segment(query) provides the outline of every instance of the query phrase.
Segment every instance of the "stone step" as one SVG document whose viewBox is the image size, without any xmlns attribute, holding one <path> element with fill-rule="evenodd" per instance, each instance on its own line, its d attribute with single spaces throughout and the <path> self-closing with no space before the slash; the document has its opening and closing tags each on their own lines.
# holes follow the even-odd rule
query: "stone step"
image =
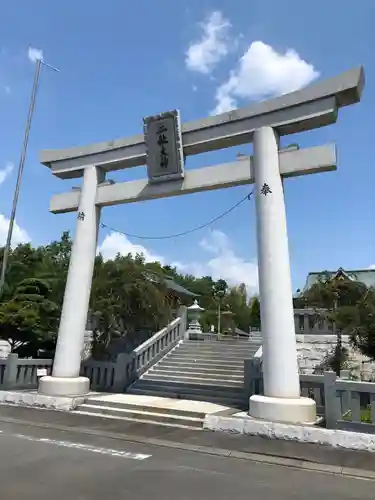
<svg viewBox="0 0 375 500">
<path fill-rule="evenodd" d="M 228 387 L 243 387 L 243 377 L 231 379 L 222 376 L 219 378 L 213 378 L 205 374 L 202 376 L 196 373 L 186 374 L 187 375 L 182 374 L 182 375 L 176 373 L 172 374 L 164 374 L 157 371 L 149 371 L 140 377 L 141 380 L 170 381 L 173 383 L 180 383 L 195 384 L 215 386 Z"/>
<path fill-rule="evenodd" d="M 155 373 L 155 372 L 172 375 L 187 374 L 193 373 L 198 374 L 204 376 L 208 375 L 212 378 L 234 377 L 243 380 L 244 374 L 243 369 L 217 369 L 207 368 L 206 366 L 200 367 L 192 366 L 190 365 L 186 366 L 182 366 L 179 364 L 172 366 L 166 366 L 162 363 L 151 368 L 148 373 Z"/>
<path fill-rule="evenodd" d="M 112 417 L 123 420 L 138 422 L 143 422 L 155 424 L 168 424 L 172 426 L 195 428 L 203 428 L 204 417 L 200 418 L 157 411 L 154 407 L 152 411 L 147 411 L 143 409 L 126 409 L 113 406 L 106 406 L 84 403 L 77 408 L 76 412 L 99 416 Z"/>
<path fill-rule="evenodd" d="M 185 399 L 210 402 L 240 409 L 246 409 L 248 406 L 248 400 L 245 396 L 238 397 L 218 395 L 214 393 L 207 394 L 196 391 L 194 393 L 182 390 L 178 392 L 173 392 L 174 389 L 170 390 L 154 388 L 139 388 L 134 385 L 127 389 L 127 393 L 137 395 L 145 395 L 157 397 L 163 397 L 181 399 Z"/>
<path fill-rule="evenodd" d="M 185 359 L 181 362 L 162 362 L 153 366 L 153 368 L 167 368 L 172 367 L 178 369 L 182 371 L 186 368 L 190 367 L 193 370 L 199 370 L 203 368 L 207 370 L 223 369 L 229 371 L 244 372 L 244 362 L 238 363 L 221 363 L 206 361 L 193 361 L 187 362 Z"/>
<path fill-rule="evenodd" d="M 178 345 L 179 348 L 184 347 L 184 348 L 199 349 L 212 349 L 224 351 L 227 350 L 241 350 L 254 349 L 258 347 L 259 342 L 246 342 L 242 344 L 222 344 L 219 342 L 214 343 L 198 342 L 183 342 Z"/>
<path fill-rule="evenodd" d="M 245 359 L 251 359 L 255 356 L 247 356 L 246 354 L 238 355 L 232 355 L 228 356 L 223 354 L 211 353 L 207 353 L 199 351 L 190 352 L 182 351 L 177 351 L 177 350 L 172 353 L 167 355 L 164 359 L 175 359 L 173 358 L 180 359 L 210 359 L 214 360 L 221 362 L 223 361 L 228 362 L 233 361 L 234 363 L 237 361 L 242 361 Z"/>
<path fill-rule="evenodd" d="M 257 351 L 260 346 L 253 344 L 248 344 L 244 347 L 224 346 L 219 347 L 211 346 L 197 345 L 181 344 L 176 348 L 180 350 L 199 351 L 208 351 L 221 353 L 232 352 L 239 353 L 246 352 L 250 352 Z"/>
<path fill-rule="evenodd" d="M 164 358 L 164 359 L 153 367 L 174 368 L 179 368 L 182 370 L 189 369 L 196 370 L 194 369 L 217 370 L 222 370 L 226 372 L 230 372 L 234 371 L 243 373 L 244 369 L 244 362 L 234 364 L 230 363 L 202 362 L 194 362 L 183 360 L 182 362 L 173 358 Z"/>
<path fill-rule="evenodd" d="M 194 350 L 178 349 L 169 355 L 174 356 L 174 355 L 183 357 L 183 356 L 192 358 L 197 357 L 203 357 L 215 359 L 229 359 L 227 360 L 236 359 L 251 359 L 255 356 L 256 352 L 238 352 L 240 353 L 229 352 L 221 353 L 213 351 L 205 350 Z"/>
<path fill-rule="evenodd" d="M 222 345 L 239 346 L 246 345 L 252 341 L 247 338 L 245 339 L 237 339 L 205 340 L 183 340 L 182 344 L 187 345 L 191 344 L 192 345 L 196 344 L 209 345 Z"/>
<path fill-rule="evenodd" d="M 174 358 L 174 359 L 195 360 L 209 360 L 221 362 L 242 362 L 246 359 L 251 359 L 253 356 L 248 357 L 243 355 L 229 355 L 227 356 L 215 354 L 209 353 L 211 354 L 200 353 L 202 352 L 187 353 L 183 351 L 179 352 L 180 351 L 176 351 L 171 354 L 165 359 L 169 359 Z"/>
<path fill-rule="evenodd" d="M 112 401 L 97 399 L 94 397 L 90 397 L 86 399 L 85 404 L 91 405 L 97 407 L 109 407 L 118 409 L 122 410 L 137 411 L 141 411 L 151 413 L 155 412 L 159 414 L 162 413 L 162 414 L 175 415 L 182 417 L 191 417 L 199 419 L 204 419 L 206 414 L 202 412 L 167 407 L 150 405 L 144 403 L 140 404 L 116 401 L 110 400 Z"/>
<path fill-rule="evenodd" d="M 138 387 L 151 388 L 159 388 L 164 391 L 165 389 L 170 390 L 170 389 L 178 393 L 185 391 L 193 393 L 198 391 L 208 393 L 235 394 L 235 397 L 244 393 L 243 384 L 228 384 L 224 385 L 223 383 L 216 381 L 211 381 L 207 384 L 205 380 L 195 381 L 193 382 L 186 380 L 177 381 L 172 379 L 164 379 L 160 377 L 144 378 L 142 377 L 136 381 L 133 385 Z"/>
<path fill-rule="evenodd" d="M 244 368 L 244 362 L 238 363 L 224 363 L 210 362 L 209 360 L 203 361 L 200 360 L 187 362 L 185 359 L 183 362 L 174 363 L 170 363 L 162 362 L 152 367 L 163 368 L 172 366 L 182 371 L 187 367 L 191 368 L 198 371 L 203 368 L 205 368 L 209 371 L 214 368 L 223 369 L 229 371 L 241 371 L 243 374 Z"/>
<path fill-rule="evenodd" d="M 187 343 L 183 342 L 178 345 L 178 348 L 195 349 L 210 349 L 217 350 L 223 352 L 231 350 L 236 350 L 238 351 L 252 349 L 256 349 L 258 345 L 257 343 L 249 342 L 244 343 L 244 345 L 235 345 L 223 344 L 223 345 L 219 343 L 215 344 L 207 344 L 203 342 L 199 343 Z"/>
<path fill-rule="evenodd" d="M 130 418 L 120 416 L 112 415 L 105 415 L 101 413 L 89 412 L 81 410 L 74 410 L 75 413 L 88 416 L 115 420 L 126 421 L 134 423 L 154 425 L 171 428 L 179 428 L 187 430 L 202 430 L 202 428 L 194 426 L 190 426 L 181 424 L 172 424 L 161 422 L 157 422 L 150 420 L 138 419 L 134 418 L 128 419 Z"/>
</svg>

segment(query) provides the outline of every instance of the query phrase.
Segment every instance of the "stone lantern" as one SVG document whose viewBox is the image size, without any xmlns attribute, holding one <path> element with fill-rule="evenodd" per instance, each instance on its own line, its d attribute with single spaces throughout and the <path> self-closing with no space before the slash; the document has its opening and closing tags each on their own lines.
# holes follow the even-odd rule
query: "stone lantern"
<svg viewBox="0 0 375 500">
<path fill-rule="evenodd" d="M 222 321 L 222 332 L 225 336 L 225 334 L 232 336 L 235 336 L 235 334 L 234 313 L 229 309 L 227 309 L 222 312 L 221 311 Z"/>
<path fill-rule="evenodd" d="M 189 323 L 188 329 L 186 332 L 186 339 L 197 339 L 199 335 L 203 333 L 199 320 L 204 309 L 200 307 L 197 300 L 194 300 L 194 304 L 187 308 L 188 319 Z"/>
</svg>

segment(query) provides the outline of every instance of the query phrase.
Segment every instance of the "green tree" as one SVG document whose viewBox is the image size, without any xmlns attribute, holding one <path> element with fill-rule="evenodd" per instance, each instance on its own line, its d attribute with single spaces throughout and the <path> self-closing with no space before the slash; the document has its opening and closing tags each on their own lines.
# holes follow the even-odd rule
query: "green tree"
<svg viewBox="0 0 375 500">
<path fill-rule="evenodd" d="M 28 244 L 22 244 L 11 250 L 9 258 L 9 263 L 6 278 L 6 284 L 4 292 L 0 298 L 0 302 L 5 302 L 11 299 L 14 294 L 17 287 L 24 280 L 30 278 L 37 278 L 48 282 L 50 287 L 51 292 L 50 299 L 61 306 L 63 297 L 69 264 L 72 242 L 68 232 L 64 232 L 60 240 L 51 242 L 47 245 L 35 248 Z M 0 249 L 0 257 L 2 254 L 3 249 Z"/>
<path fill-rule="evenodd" d="M 250 311 L 249 300 L 248 300 L 246 287 L 244 283 L 230 288 L 225 298 L 225 305 L 233 314 L 233 322 L 235 326 L 244 331 L 248 333 L 249 329 L 251 316 L 250 315 Z"/>
<path fill-rule="evenodd" d="M 47 280 L 51 288 L 51 299 L 53 300 L 61 307 L 62 305 L 71 254 L 72 244 L 72 240 L 68 232 L 63 232 L 63 233 L 59 241 L 54 241 L 47 245 L 39 248 L 43 258 L 42 259 L 39 266 L 36 270 L 36 276 L 42 279 Z"/>
<path fill-rule="evenodd" d="M 162 282 L 155 282 L 148 279 L 145 273 L 144 260 L 139 256 L 133 259 L 130 255 L 123 257 L 118 255 L 114 260 L 104 261 L 100 255 L 96 262 L 93 281 L 90 307 L 93 323 L 94 342 L 93 351 L 93 357 L 99 357 L 105 355 L 111 342 L 122 339 L 127 338 L 128 344 L 135 346 L 153 334 L 159 329 L 165 326 L 171 319 L 172 311 L 167 298 L 167 291 Z"/>
<path fill-rule="evenodd" d="M 181 273 L 173 266 L 162 266 L 160 262 L 146 263 L 143 255 L 137 255 L 134 259 L 131 255 L 119 256 L 106 262 L 100 254 L 95 261 L 89 318 L 94 325 L 95 347 L 97 352 L 105 353 L 113 341 L 127 339 L 128 345 L 136 345 L 159 329 L 167 324 L 171 317 L 172 307 L 168 291 L 163 283 L 163 277 L 168 276 L 198 296 L 199 303 L 204 310 L 201 320 L 204 331 L 208 331 L 212 325 L 217 325 L 219 306 L 233 314 L 225 316 L 229 322 L 247 332 L 251 321 L 251 309 L 244 284 L 229 288 L 225 280 L 213 280 L 211 276 L 198 277 Z M 47 299 L 57 307 L 56 317 L 60 316 L 73 241 L 68 232 L 64 232 L 60 239 L 43 246 L 33 247 L 29 244 L 19 245 L 11 251 L 6 279 L 6 291 L 0 299 L 0 307 L 5 313 L 13 310 L 18 311 L 18 288 L 26 279 L 34 279 L 45 283 L 49 290 Z M 42 338 L 37 323 L 29 321 L 29 329 L 36 328 L 35 339 Z M 183 305 L 191 306 L 192 298 L 187 296 L 181 298 Z M 19 328 L 19 335 L 26 335 L 26 327 Z M 11 338 L 3 329 L 3 338 Z M 22 327 L 22 322 L 17 312 L 17 320 Z M 31 345 L 31 341 L 27 341 L 24 346 Z M 13 347 L 19 346 L 16 340 Z M 9 313 L 6 321 L 10 321 Z M 153 274 L 157 279 L 152 279 Z"/>
<path fill-rule="evenodd" d="M 43 260 L 43 253 L 40 248 L 36 249 L 31 246 L 28 242 L 27 244 L 21 244 L 10 251 L 5 284 L 3 292 L 0 298 L 1 303 L 2 302 L 9 300 L 13 295 L 18 285 L 25 279 L 36 276 Z M 3 247 L 1 250 L 1 258 L 3 253 Z"/>
<path fill-rule="evenodd" d="M 249 323 L 252 328 L 260 330 L 261 326 L 260 305 L 259 297 L 255 296 L 250 300 L 249 311 Z"/>
<path fill-rule="evenodd" d="M 23 280 L 16 289 L 14 295 L 11 300 L 4 302 L 0 305 L 0 338 L 7 340 L 10 344 L 12 352 L 17 352 L 24 356 L 36 356 L 39 349 L 50 348 L 53 344 L 56 338 L 59 309 L 56 303 L 48 299 L 51 292 L 48 283 L 42 280 L 32 278 Z"/>
<path fill-rule="evenodd" d="M 353 335 L 354 329 L 361 327 L 361 320 L 359 314 L 359 305 L 366 300 L 368 289 L 363 283 L 349 279 L 342 275 L 338 278 L 332 278 L 329 273 L 325 272 L 318 277 L 318 281 L 309 289 L 305 291 L 303 297 L 305 305 L 315 308 L 316 314 L 316 320 L 322 317 L 328 321 L 336 335 L 337 340 L 335 349 L 329 359 L 329 364 L 335 372 L 339 375 L 342 368 L 347 359 L 347 352 L 342 345 L 342 334 Z"/>
<path fill-rule="evenodd" d="M 350 334 L 351 338 L 351 342 L 354 347 L 358 348 L 361 353 L 373 360 L 375 360 L 375 289 L 369 289 L 367 294 L 363 298 L 357 305 L 356 312 L 356 316 L 353 322 L 352 318 L 352 326 Z"/>
</svg>

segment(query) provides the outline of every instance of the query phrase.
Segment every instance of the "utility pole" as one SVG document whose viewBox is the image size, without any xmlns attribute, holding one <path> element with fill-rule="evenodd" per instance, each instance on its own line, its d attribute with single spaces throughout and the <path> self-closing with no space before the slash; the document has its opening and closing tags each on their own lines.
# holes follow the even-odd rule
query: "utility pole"
<svg viewBox="0 0 375 500">
<path fill-rule="evenodd" d="M 218 315 L 217 326 L 217 330 L 218 336 L 220 335 L 221 331 L 221 297 L 219 297 L 218 302 Z"/>
<path fill-rule="evenodd" d="M 220 279 L 217 283 L 212 286 L 212 292 L 213 296 L 218 302 L 218 307 L 217 328 L 217 332 L 218 336 L 220 335 L 221 331 L 221 302 L 225 295 L 226 294 L 227 286 L 226 282 Z"/>
<path fill-rule="evenodd" d="M 0 278 L 0 299 L 4 289 L 7 266 L 11 247 L 11 243 L 19 196 L 22 178 L 26 156 L 32 119 L 34 111 L 42 64 L 59 73 L 59 70 L 43 62 L 42 59 L 37 59 L 35 69 L 34 78 L 30 102 L 28 114 L 25 129 L 24 138 L 18 169 L 16 185 L 13 200 L 11 215 L 9 220 L 9 224 L 6 243 L 4 248 L 3 255 Z"/>
</svg>

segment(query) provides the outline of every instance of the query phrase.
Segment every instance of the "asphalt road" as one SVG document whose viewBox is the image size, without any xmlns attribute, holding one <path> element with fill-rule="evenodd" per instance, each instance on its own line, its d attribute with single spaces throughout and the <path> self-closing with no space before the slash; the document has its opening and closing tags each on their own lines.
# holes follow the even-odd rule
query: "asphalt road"
<svg viewBox="0 0 375 500">
<path fill-rule="evenodd" d="M 45 500 L 100 500 L 123 499 L 182 500 L 199 499 L 212 500 L 244 499 L 261 500 L 315 500 L 320 497 L 333 500 L 374 499 L 375 481 L 346 477 L 318 472 L 306 471 L 273 465 L 267 465 L 229 457 L 211 456 L 206 454 L 136 443 L 72 432 L 59 431 L 3 422 L 0 426 L 0 500 L 28 499 Z"/>
</svg>

